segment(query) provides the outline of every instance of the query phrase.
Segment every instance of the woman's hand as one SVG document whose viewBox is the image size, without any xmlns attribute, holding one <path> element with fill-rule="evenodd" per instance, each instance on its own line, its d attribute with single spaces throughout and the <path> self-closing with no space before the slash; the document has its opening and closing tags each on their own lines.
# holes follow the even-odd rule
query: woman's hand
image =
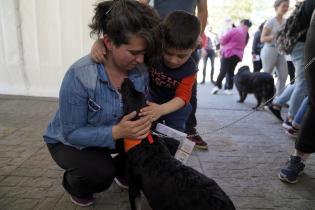
<svg viewBox="0 0 315 210">
<path fill-rule="evenodd" d="M 114 139 L 128 138 L 133 139 L 142 139 L 146 138 L 150 131 L 151 125 L 151 121 L 149 116 L 143 117 L 135 121 L 130 121 L 137 115 L 136 111 L 133 112 L 123 117 L 122 119 L 117 125 L 113 126 L 112 131 L 112 135 Z"/>
<path fill-rule="evenodd" d="M 164 116 L 164 110 L 162 106 L 156 103 L 151 102 L 147 102 L 147 104 L 148 106 L 140 110 L 140 112 L 139 116 L 146 116 L 150 117 L 150 118 L 152 122 L 158 120 L 163 114 Z"/>
<path fill-rule="evenodd" d="M 104 63 L 105 61 L 106 49 L 103 43 L 102 39 L 99 39 L 95 41 L 91 49 L 90 56 L 92 59 L 94 61 L 98 63 Z"/>
</svg>

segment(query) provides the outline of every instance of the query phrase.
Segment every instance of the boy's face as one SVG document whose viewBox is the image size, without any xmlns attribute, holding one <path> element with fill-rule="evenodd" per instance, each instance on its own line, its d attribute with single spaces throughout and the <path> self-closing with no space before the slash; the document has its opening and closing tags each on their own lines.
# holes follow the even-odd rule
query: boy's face
<svg viewBox="0 0 315 210">
<path fill-rule="evenodd" d="M 190 58 L 195 49 L 192 48 L 188 49 L 180 49 L 172 48 L 168 48 L 164 50 L 163 55 L 164 62 L 167 67 L 173 69 L 179 68 L 181 66 Z"/>
</svg>

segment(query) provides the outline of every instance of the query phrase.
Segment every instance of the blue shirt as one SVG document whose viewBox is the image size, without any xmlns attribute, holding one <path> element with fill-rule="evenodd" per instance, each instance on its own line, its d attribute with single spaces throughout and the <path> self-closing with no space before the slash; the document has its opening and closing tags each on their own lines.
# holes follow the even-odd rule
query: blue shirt
<svg viewBox="0 0 315 210">
<path fill-rule="evenodd" d="M 45 133 L 44 138 L 47 143 L 56 143 L 60 142 L 66 145 L 73 146 L 80 149 L 87 147 L 106 147 L 111 149 L 115 148 L 115 142 L 112 136 L 112 127 L 119 122 L 123 114 L 120 94 L 116 91 L 110 83 L 108 76 L 102 64 L 98 64 L 91 60 L 89 56 L 85 56 L 73 64 L 66 73 L 62 83 L 59 95 L 59 108 L 51 120 Z M 148 74 L 146 68 L 139 64 L 135 69 L 129 71 L 128 77 L 134 84 L 136 89 L 141 92 L 146 93 L 148 85 Z"/>
<path fill-rule="evenodd" d="M 192 14 L 195 15 L 195 11 L 197 3 L 197 0 L 154 0 L 154 7 L 162 18 L 166 17 L 168 14 L 176 10 L 182 10 Z"/>
</svg>

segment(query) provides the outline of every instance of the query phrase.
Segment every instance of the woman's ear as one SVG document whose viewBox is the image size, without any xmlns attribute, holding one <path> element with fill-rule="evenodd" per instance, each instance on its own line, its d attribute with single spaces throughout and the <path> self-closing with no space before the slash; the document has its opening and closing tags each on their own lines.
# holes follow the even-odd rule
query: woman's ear
<svg viewBox="0 0 315 210">
<path fill-rule="evenodd" d="M 103 37 L 104 47 L 105 45 L 106 50 L 111 51 L 113 48 L 113 42 L 107 34 L 106 33 Z"/>
</svg>

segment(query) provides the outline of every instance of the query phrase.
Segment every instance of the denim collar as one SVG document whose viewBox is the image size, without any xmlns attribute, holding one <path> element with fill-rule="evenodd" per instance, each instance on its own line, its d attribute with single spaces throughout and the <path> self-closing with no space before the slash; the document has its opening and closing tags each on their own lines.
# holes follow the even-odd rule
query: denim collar
<svg viewBox="0 0 315 210">
<path fill-rule="evenodd" d="M 105 83 L 110 84 L 110 82 L 107 72 L 106 73 L 105 68 L 103 64 L 98 64 L 98 76 L 101 81 Z M 136 67 L 131 70 L 128 71 L 128 77 L 130 80 L 134 82 L 134 80 L 138 78 L 139 76 L 140 78 L 139 70 L 136 65 Z"/>
</svg>

